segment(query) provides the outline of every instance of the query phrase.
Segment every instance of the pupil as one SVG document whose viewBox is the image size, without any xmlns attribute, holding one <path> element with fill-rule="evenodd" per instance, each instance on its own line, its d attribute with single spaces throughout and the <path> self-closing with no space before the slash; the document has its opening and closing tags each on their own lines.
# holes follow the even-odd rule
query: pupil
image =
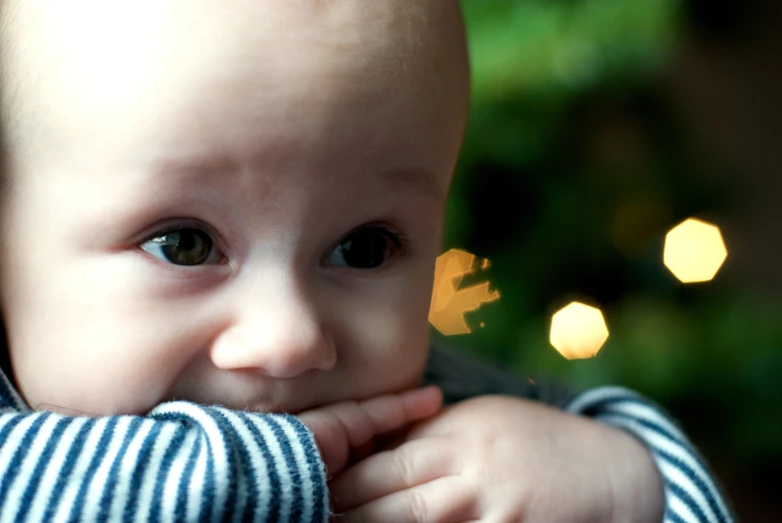
<svg viewBox="0 0 782 523">
<path fill-rule="evenodd" d="M 180 265 L 196 265 L 204 262 L 209 255 L 212 245 L 211 239 L 204 232 L 194 229 L 185 229 L 173 232 L 166 234 L 163 249 L 164 254 L 172 263 Z"/>
<path fill-rule="evenodd" d="M 387 239 L 381 234 L 371 231 L 363 231 L 357 233 L 342 244 L 342 250 L 344 258 L 347 264 L 352 267 L 365 269 L 379 267 L 385 260 L 387 244 Z"/>
<path fill-rule="evenodd" d="M 196 242 L 195 235 L 188 232 L 180 233 L 178 235 L 177 247 L 182 250 L 187 251 L 193 250 L 196 246 Z"/>
</svg>

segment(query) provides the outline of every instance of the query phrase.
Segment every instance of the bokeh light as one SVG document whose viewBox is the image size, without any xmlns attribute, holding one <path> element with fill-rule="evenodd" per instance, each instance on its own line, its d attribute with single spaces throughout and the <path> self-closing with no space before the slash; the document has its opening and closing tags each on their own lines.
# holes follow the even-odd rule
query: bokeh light
<svg viewBox="0 0 782 523">
<path fill-rule="evenodd" d="M 481 261 L 474 255 L 460 249 L 451 249 L 437 258 L 435 266 L 435 273 L 432 297 L 429 314 L 429 321 L 438 331 L 447 336 L 470 333 L 471 330 L 465 319 L 465 314 L 475 310 L 484 304 L 498 300 L 500 296 L 499 292 L 491 289 L 488 281 L 483 282 L 462 288 L 460 286 L 465 276 L 476 273 L 478 269 L 485 270 L 490 266 L 489 262 L 485 259 Z M 480 326 L 484 327 L 485 323 L 481 322 Z"/>
<path fill-rule="evenodd" d="M 550 343 L 567 359 L 579 359 L 595 357 L 609 336 L 609 332 L 602 313 L 599 309 L 579 302 L 574 301 L 558 311 L 552 316 L 550 335 Z"/>
<path fill-rule="evenodd" d="M 670 230 L 666 236 L 663 260 L 666 267 L 683 283 L 703 282 L 712 280 L 728 255 L 720 230 L 717 226 L 691 217 Z"/>
</svg>

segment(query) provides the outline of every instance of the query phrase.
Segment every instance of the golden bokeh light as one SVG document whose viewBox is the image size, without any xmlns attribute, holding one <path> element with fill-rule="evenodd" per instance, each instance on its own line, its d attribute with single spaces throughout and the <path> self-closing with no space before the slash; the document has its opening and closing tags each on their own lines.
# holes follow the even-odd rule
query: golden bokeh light
<svg viewBox="0 0 782 523">
<path fill-rule="evenodd" d="M 478 269 L 484 270 L 489 267 L 489 262 L 485 259 L 481 262 L 473 255 L 465 251 L 457 249 L 451 249 L 437 258 L 435 268 L 434 284 L 429 314 L 429 321 L 438 331 L 447 336 L 470 333 L 471 330 L 465 319 L 465 314 L 475 310 L 484 304 L 498 300 L 500 296 L 499 291 L 491 290 L 488 281 L 462 288 L 460 285 L 465 276 L 475 273 Z"/>
<path fill-rule="evenodd" d="M 609 334 L 602 312 L 598 309 L 579 302 L 574 301 L 558 311 L 552 316 L 550 335 L 550 343 L 567 359 L 577 359 L 590 358 L 595 356 L 608 338 Z"/>
<path fill-rule="evenodd" d="M 728 255 L 720 230 L 717 226 L 692 218 L 686 220 L 669 231 L 666 236 L 663 259 L 665 265 L 682 283 L 691 283 L 708 281 L 712 280 Z"/>
</svg>

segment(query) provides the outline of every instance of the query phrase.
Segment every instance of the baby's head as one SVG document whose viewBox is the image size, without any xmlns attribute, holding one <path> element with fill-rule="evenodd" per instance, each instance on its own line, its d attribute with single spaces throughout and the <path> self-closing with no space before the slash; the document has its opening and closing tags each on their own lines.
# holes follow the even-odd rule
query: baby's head
<svg viewBox="0 0 782 523">
<path fill-rule="evenodd" d="M 15 381 L 30 406 L 51 405 L 93 414 L 144 413 L 160 402 L 176 398 L 231 407 L 292 412 L 340 400 L 364 398 L 417 384 L 427 355 L 429 302 L 445 199 L 466 119 L 468 72 L 462 23 L 456 0 L 218 0 L 32 2 L 4 0 L 2 38 L 3 189 L 0 221 L 0 301 Z"/>
</svg>

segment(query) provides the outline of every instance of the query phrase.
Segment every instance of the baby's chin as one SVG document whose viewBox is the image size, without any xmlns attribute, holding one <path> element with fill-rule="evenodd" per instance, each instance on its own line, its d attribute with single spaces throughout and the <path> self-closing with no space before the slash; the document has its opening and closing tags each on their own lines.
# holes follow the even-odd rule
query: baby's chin
<svg viewBox="0 0 782 523">
<path fill-rule="evenodd" d="M 227 401 L 220 403 L 213 403 L 213 405 L 219 405 L 234 410 L 239 410 L 249 412 L 280 414 L 285 413 L 294 415 L 307 410 L 318 407 L 323 404 L 313 400 L 306 395 L 290 393 L 287 391 L 283 391 L 271 397 L 265 397 L 253 398 L 246 401 Z"/>
<path fill-rule="evenodd" d="M 316 376 L 302 375 L 292 379 L 271 379 L 252 373 L 234 372 L 230 373 L 211 373 L 178 382 L 168 393 L 163 395 L 160 402 L 182 400 L 208 406 L 219 406 L 232 410 L 269 413 L 286 413 L 295 414 L 331 400 L 332 394 L 327 390 L 319 390 Z"/>
</svg>

